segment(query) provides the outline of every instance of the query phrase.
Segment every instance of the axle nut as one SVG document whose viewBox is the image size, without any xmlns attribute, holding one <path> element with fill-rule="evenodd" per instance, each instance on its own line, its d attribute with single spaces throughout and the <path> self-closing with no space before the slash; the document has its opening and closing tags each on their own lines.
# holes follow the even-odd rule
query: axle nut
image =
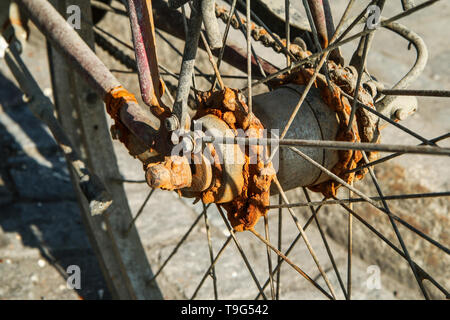
<svg viewBox="0 0 450 320">
<path fill-rule="evenodd" d="M 192 182 L 192 175 L 190 166 L 188 162 L 187 158 L 179 156 L 171 156 L 165 158 L 165 161 L 158 163 L 152 163 L 148 165 L 146 173 L 146 179 L 149 186 L 153 188 L 158 188 L 166 190 L 174 190 L 189 187 Z"/>
<path fill-rule="evenodd" d="M 173 115 L 170 117 L 165 119 L 165 125 L 168 131 L 171 132 L 177 130 L 179 127 L 179 122 L 177 117 Z"/>
</svg>

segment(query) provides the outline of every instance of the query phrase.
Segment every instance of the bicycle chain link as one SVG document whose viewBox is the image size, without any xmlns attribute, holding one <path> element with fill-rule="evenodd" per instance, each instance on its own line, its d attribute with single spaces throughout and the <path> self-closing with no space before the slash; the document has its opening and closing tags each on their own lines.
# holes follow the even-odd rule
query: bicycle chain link
<svg viewBox="0 0 450 320">
<path fill-rule="evenodd" d="M 129 56 L 119 48 L 104 37 L 99 32 L 94 32 L 95 38 L 95 43 L 119 62 L 131 70 L 136 71 L 137 69 L 135 60 Z M 272 37 L 265 28 L 252 23 L 251 26 L 251 35 L 254 40 L 261 43 L 266 47 L 273 49 L 277 53 L 282 52 L 282 48 Z M 290 43 L 289 50 L 292 54 L 292 55 L 298 59 L 306 59 L 310 54 L 303 42 L 301 45 L 294 43 Z M 226 24 L 230 16 L 229 12 L 226 8 L 216 5 L 215 12 L 216 17 L 222 20 Z M 241 17 L 241 25 L 236 15 L 233 15 L 230 24 L 234 29 L 238 30 L 242 24 L 245 28 L 246 23 L 246 19 Z M 271 33 L 285 46 L 286 46 L 287 41 L 279 36 L 275 33 Z"/>
<path fill-rule="evenodd" d="M 277 53 L 282 52 L 282 48 L 272 36 L 268 32 L 264 27 L 259 26 L 252 22 L 250 26 L 251 30 L 251 35 L 254 40 L 261 43 L 266 47 L 273 49 Z M 303 59 L 308 57 L 307 49 L 305 44 L 299 45 L 295 43 L 290 43 L 289 50 L 295 58 L 299 59 Z M 216 4 L 215 10 L 215 14 L 217 18 L 221 19 L 226 25 L 230 17 L 230 13 L 225 7 L 221 7 Z M 238 30 L 241 26 L 241 25 L 246 26 L 246 19 L 241 16 L 240 21 L 235 14 L 231 18 L 230 24 L 234 29 Z M 271 32 L 286 48 L 287 39 L 283 39 L 275 33 Z"/>
</svg>

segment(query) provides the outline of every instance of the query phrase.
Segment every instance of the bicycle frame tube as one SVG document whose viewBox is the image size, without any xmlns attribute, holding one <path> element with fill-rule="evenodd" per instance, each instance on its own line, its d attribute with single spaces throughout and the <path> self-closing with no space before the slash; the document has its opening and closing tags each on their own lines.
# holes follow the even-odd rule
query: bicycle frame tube
<svg viewBox="0 0 450 320">
<path fill-rule="evenodd" d="M 142 98 L 145 104 L 150 106 L 152 113 L 159 117 L 170 114 L 170 110 L 162 103 L 161 98 L 164 89 L 160 79 L 156 51 L 155 34 L 154 29 L 152 8 L 152 4 L 150 0 L 128 0 L 128 6 L 129 16 L 133 38 L 140 85 Z"/>
<path fill-rule="evenodd" d="M 120 82 L 114 77 L 109 70 L 89 47 L 74 30 L 67 23 L 61 15 L 55 10 L 51 4 L 44 0 L 17 0 L 24 10 L 26 10 L 30 18 L 40 30 L 55 47 L 59 51 L 64 55 L 81 75 L 86 78 L 91 85 L 103 99 L 115 88 L 121 86 Z M 151 117 L 135 102 L 129 101 L 123 104 L 119 112 L 120 118 L 124 125 L 128 128 L 135 139 L 131 139 L 133 144 L 130 147 L 130 152 L 136 153 L 136 151 L 151 148 L 164 148 L 164 144 L 159 133 L 160 121 Z"/>
</svg>

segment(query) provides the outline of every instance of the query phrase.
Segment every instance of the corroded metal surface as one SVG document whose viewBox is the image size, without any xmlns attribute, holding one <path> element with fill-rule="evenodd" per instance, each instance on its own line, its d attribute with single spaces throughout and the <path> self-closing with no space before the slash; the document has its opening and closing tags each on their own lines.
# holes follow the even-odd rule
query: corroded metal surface
<svg viewBox="0 0 450 320">
<path fill-rule="evenodd" d="M 252 229 L 259 219 L 259 218 L 267 213 L 266 207 L 269 203 L 270 186 L 274 173 L 271 163 L 266 163 L 267 155 L 267 149 L 260 146 L 251 146 L 245 150 L 245 161 L 242 172 L 243 178 L 242 192 L 230 202 L 221 204 L 226 210 L 231 224 L 236 231 L 240 231 Z M 236 90 L 226 88 L 220 91 L 199 93 L 198 97 L 200 102 L 200 107 L 196 117 L 202 117 L 206 115 L 213 115 L 221 119 L 233 130 L 242 129 L 251 137 L 262 137 L 264 127 L 256 117 L 248 112 L 248 108 L 242 95 Z M 202 193 L 202 199 L 205 203 L 216 202 L 216 198 L 221 185 L 220 178 L 215 180 L 214 186 Z M 217 178 L 225 174 L 221 167 L 215 164 L 213 171 Z M 250 147 L 253 153 L 257 155 L 256 163 L 250 160 Z"/>
<path fill-rule="evenodd" d="M 147 166 L 146 177 L 148 185 L 153 188 L 159 188 L 165 190 L 176 190 L 190 186 L 192 181 L 191 170 L 187 158 L 179 156 L 169 156 L 171 157 L 166 157 L 164 161 L 160 163 L 152 163 Z"/>
<path fill-rule="evenodd" d="M 210 153 L 212 170 L 214 178 L 212 185 L 207 188 L 202 195 L 202 199 L 208 201 L 204 203 L 225 203 L 231 201 L 241 194 L 244 186 L 243 168 L 245 161 L 243 153 L 239 145 L 232 144 L 210 143 L 205 146 L 208 149 L 198 150 L 206 154 Z M 207 114 L 199 118 L 196 122 L 197 125 L 201 125 L 207 134 L 212 134 L 219 139 L 220 137 L 227 138 L 234 137 L 235 133 L 231 129 L 228 123 L 233 116 L 229 112 L 225 118 L 219 118 L 216 114 Z"/>
</svg>

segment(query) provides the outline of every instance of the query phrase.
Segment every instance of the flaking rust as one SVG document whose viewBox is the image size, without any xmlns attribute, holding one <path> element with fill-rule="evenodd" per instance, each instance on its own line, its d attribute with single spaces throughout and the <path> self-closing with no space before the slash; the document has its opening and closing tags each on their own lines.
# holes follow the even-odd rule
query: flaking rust
<svg viewBox="0 0 450 320">
<path fill-rule="evenodd" d="M 194 196 L 206 203 L 217 203 L 227 211 L 228 219 L 235 231 L 243 231 L 253 229 L 260 217 L 267 214 L 268 209 L 271 183 L 275 174 L 271 163 L 267 161 L 268 157 L 268 150 L 262 145 L 249 145 L 245 150 L 245 160 L 242 170 L 244 181 L 243 186 L 231 201 L 223 203 L 221 189 L 227 182 L 225 177 L 228 173 L 217 159 L 211 163 L 212 171 L 212 181 L 208 188 L 202 191 L 195 192 Z M 351 112 L 351 106 L 344 93 L 353 95 L 355 88 L 351 69 L 343 69 L 330 60 L 328 67 L 330 71 L 330 78 L 333 88 L 329 87 L 324 75 L 319 74 L 313 85 L 319 89 L 322 100 L 335 112 L 339 122 L 339 129 L 335 139 L 339 141 L 379 143 L 378 121 L 371 113 L 361 107 L 357 110 L 355 120 L 349 130 L 347 130 Z M 193 119 L 200 119 L 207 116 L 215 116 L 237 134 L 239 129 L 243 130 L 249 138 L 263 138 L 264 127 L 258 118 L 253 114 L 249 114 L 244 97 L 237 89 L 225 88 L 219 91 L 197 92 L 197 112 Z M 192 177 L 189 165 L 185 157 L 166 157 L 163 162 L 149 165 L 147 179 L 150 185 L 167 190 L 177 190 L 190 186 Z M 357 167 L 363 159 L 361 151 L 355 150 L 339 150 L 339 162 L 330 170 L 348 183 L 356 179 L 362 179 L 367 172 L 367 168 L 353 173 L 348 171 Z M 271 81 L 270 85 L 274 88 L 290 83 L 301 85 L 306 85 L 314 73 L 314 68 L 298 68 L 289 73 Z M 312 191 L 321 192 L 326 198 L 334 196 L 341 185 L 332 179 L 309 187 Z M 360 88 L 359 99 L 366 105 L 374 107 L 372 97 L 364 88 Z M 211 144 L 206 144 L 213 158 L 217 158 L 215 147 Z M 370 161 L 376 158 L 377 152 L 367 152 Z M 256 155 L 256 161 L 251 161 L 250 155 Z"/>
<path fill-rule="evenodd" d="M 153 188 L 159 188 L 165 190 L 176 190 L 190 186 L 192 179 L 190 165 L 186 157 L 173 155 L 171 156 L 167 156 L 163 162 L 157 163 L 151 163 L 147 166 L 146 175 L 147 183 Z"/>
<path fill-rule="evenodd" d="M 216 203 L 224 208 L 227 212 L 228 219 L 235 231 L 253 230 L 260 217 L 266 215 L 268 210 L 271 184 L 275 174 L 271 163 L 267 161 L 269 152 L 263 145 L 247 145 L 244 154 L 245 160 L 239 175 L 242 175 L 244 181 L 242 187 L 234 191 L 231 201 L 224 199 L 223 188 L 230 183 L 230 173 L 217 157 L 219 151 L 211 142 L 205 146 L 215 161 L 211 162 L 212 179 L 210 184 L 201 191 L 191 187 L 193 173 L 186 157 L 174 156 L 166 156 L 163 162 L 147 164 L 147 180 L 150 186 L 168 190 L 190 189 L 189 195 L 201 200 L 205 203 Z M 330 88 L 324 75 L 319 74 L 313 85 L 319 89 L 321 98 L 336 114 L 339 124 L 339 129 L 335 139 L 338 141 L 378 143 L 380 137 L 377 118 L 363 108 L 357 108 L 355 120 L 348 130 L 351 111 L 351 106 L 345 94 L 354 95 L 355 85 L 354 74 L 350 68 L 342 68 L 330 60 L 327 65 L 330 72 Z M 197 111 L 193 119 L 198 120 L 213 116 L 236 134 L 241 128 L 249 138 L 263 138 L 264 128 L 259 119 L 253 114 L 249 114 L 245 98 L 238 90 L 225 87 L 222 91 L 197 92 Z M 330 170 L 349 184 L 355 179 L 362 179 L 367 172 L 367 168 L 354 172 L 348 172 L 357 167 L 363 158 L 360 150 L 339 150 L 339 162 Z M 270 85 L 274 88 L 291 83 L 299 85 L 306 85 L 314 74 L 314 69 L 309 67 L 300 67 L 271 81 Z M 334 196 L 341 184 L 332 179 L 318 184 L 309 186 L 311 190 L 322 193 L 326 198 Z M 372 96 L 361 86 L 358 98 L 366 105 L 374 108 Z M 376 158 L 377 152 L 367 152 L 369 162 Z"/>
<path fill-rule="evenodd" d="M 245 151 L 245 162 L 243 168 L 244 185 L 240 193 L 235 199 L 230 202 L 220 204 L 227 212 L 228 218 L 232 226 L 235 231 L 245 231 L 253 228 L 261 216 L 267 214 L 269 202 L 271 182 L 274 176 L 274 171 L 270 162 L 266 163 L 267 155 L 267 149 L 262 146 L 249 146 Z M 220 91 L 198 93 L 199 110 L 194 118 L 200 118 L 206 115 L 211 114 L 216 116 L 222 120 L 233 130 L 241 129 L 245 131 L 248 136 L 252 138 L 262 138 L 264 127 L 256 116 L 249 114 L 248 109 L 243 97 L 237 90 L 226 88 Z M 214 181 L 211 187 L 201 193 L 202 200 L 206 203 L 217 202 L 217 192 L 223 179 L 223 173 L 220 164 L 215 163 L 213 167 Z M 250 161 L 250 154 L 256 154 L 256 161 Z"/>
</svg>

